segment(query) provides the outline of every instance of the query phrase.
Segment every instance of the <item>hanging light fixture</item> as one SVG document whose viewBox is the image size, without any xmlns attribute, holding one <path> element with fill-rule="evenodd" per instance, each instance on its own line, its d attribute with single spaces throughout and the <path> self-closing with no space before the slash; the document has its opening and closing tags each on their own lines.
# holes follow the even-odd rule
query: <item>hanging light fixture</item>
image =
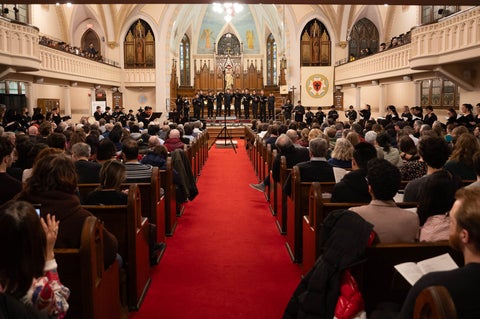
<svg viewBox="0 0 480 319">
<path fill-rule="evenodd" d="M 243 10 L 243 5 L 236 3 L 226 2 L 228 3 L 213 3 L 213 11 L 219 14 L 224 14 L 224 18 L 227 23 L 231 21 L 234 16 L 239 13 Z"/>
</svg>

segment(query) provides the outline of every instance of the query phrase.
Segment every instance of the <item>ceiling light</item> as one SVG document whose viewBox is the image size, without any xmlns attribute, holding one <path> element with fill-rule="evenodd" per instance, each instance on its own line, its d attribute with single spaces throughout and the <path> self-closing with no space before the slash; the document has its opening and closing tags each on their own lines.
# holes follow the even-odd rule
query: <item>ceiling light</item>
<svg viewBox="0 0 480 319">
<path fill-rule="evenodd" d="M 243 5 L 236 3 L 226 2 L 228 3 L 213 3 L 213 11 L 219 14 L 223 14 L 226 22 L 230 22 L 233 18 L 235 15 L 243 10 Z"/>
</svg>

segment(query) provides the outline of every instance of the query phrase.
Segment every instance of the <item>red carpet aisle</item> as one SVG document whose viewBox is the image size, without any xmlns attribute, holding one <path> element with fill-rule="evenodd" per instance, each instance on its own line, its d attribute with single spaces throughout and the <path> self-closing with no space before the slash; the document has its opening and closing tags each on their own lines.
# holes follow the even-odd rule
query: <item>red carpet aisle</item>
<svg viewBox="0 0 480 319">
<path fill-rule="evenodd" d="M 250 188 L 248 184 L 257 181 L 252 167 L 241 141 L 239 141 L 239 148 L 236 155 L 232 148 L 220 149 L 212 148 L 198 182 L 199 196 L 187 205 L 184 214 L 180 219 L 174 237 L 167 239 L 167 249 L 163 258 L 152 274 L 152 283 L 140 311 L 130 314 L 130 319 L 158 318 L 173 319 L 191 319 L 196 318 L 217 319 L 272 319 L 281 318 L 285 307 L 300 278 L 300 272 L 298 266 L 291 263 L 284 245 L 284 238 L 278 234 L 273 218 L 268 209 L 268 204 L 261 193 Z"/>
</svg>

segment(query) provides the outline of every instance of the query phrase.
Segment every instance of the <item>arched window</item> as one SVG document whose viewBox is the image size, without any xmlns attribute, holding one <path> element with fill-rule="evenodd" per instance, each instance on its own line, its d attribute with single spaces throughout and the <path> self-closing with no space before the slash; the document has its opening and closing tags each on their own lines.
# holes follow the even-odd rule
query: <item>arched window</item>
<svg viewBox="0 0 480 319">
<path fill-rule="evenodd" d="M 125 38 L 124 47 L 125 68 L 155 68 L 155 39 L 151 28 L 148 23 L 140 19 L 133 23 L 129 29 Z"/>
<path fill-rule="evenodd" d="M 432 78 L 434 79 L 425 80 L 421 81 L 421 103 L 422 107 L 428 106 L 428 105 L 439 108 L 458 108 L 460 95 L 459 97 L 458 85 L 446 79 L 438 78 Z"/>
<path fill-rule="evenodd" d="M 87 53 L 91 54 L 95 54 L 94 52 L 100 56 L 101 55 L 101 51 L 100 40 L 97 34 L 94 30 L 90 29 L 88 29 L 82 36 L 81 44 L 82 46 L 82 50 L 87 51 Z"/>
<path fill-rule="evenodd" d="M 331 43 L 329 34 L 323 23 L 316 19 L 314 19 L 307 23 L 302 32 L 300 49 L 301 61 L 301 66 L 327 66 L 331 65 Z"/>
<path fill-rule="evenodd" d="M 355 59 L 360 58 L 368 55 L 374 53 L 378 52 L 379 48 L 379 35 L 378 31 L 376 27 L 369 19 L 363 18 L 356 23 L 353 27 L 350 33 L 349 48 L 349 59 Z"/>
<path fill-rule="evenodd" d="M 272 34 L 270 34 L 267 39 L 266 50 L 266 61 L 267 81 L 267 85 L 276 85 L 277 83 L 277 48 L 276 44 L 275 39 Z"/>
<path fill-rule="evenodd" d="M 233 34 L 231 33 L 225 33 L 219 40 L 217 48 L 217 54 L 222 55 L 230 55 L 237 56 L 241 54 L 241 50 L 240 43 L 239 39 Z"/>
<path fill-rule="evenodd" d="M 189 37 L 185 34 L 182 39 L 179 50 L 179 58 L 180 80 L 180 85 L 183 86 L 189 86 L 190 84 L 190 42 Z"/>
</svg>

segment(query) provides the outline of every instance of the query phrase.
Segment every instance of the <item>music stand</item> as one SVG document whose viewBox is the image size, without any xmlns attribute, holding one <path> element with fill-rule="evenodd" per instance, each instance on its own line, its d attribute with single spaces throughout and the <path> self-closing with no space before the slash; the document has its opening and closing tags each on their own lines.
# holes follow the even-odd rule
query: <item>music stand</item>
<svg viewBox="0 0 480 319">
<path fill-rule="evenodd" d="M 210 147 L 210 149 L 212 145 L 216 144 L 216 141 L 220 138 L 222 138 L 224 139 L 224 144 L 226 147 L 227 143 L 227 137 L 229 138 L 230 142 L 231 145 L 235 153 L 237 153 L 236 150 L 235 144 L 233 142 L 231 134 L 228 132 L 226 118 L 226 110 L 224 110 L 224 118 L 223 127 L 216 137 L 213 143 Z M 222 137 L 222 133 L 223 133 L 223 137 Z"/>
</svg>

